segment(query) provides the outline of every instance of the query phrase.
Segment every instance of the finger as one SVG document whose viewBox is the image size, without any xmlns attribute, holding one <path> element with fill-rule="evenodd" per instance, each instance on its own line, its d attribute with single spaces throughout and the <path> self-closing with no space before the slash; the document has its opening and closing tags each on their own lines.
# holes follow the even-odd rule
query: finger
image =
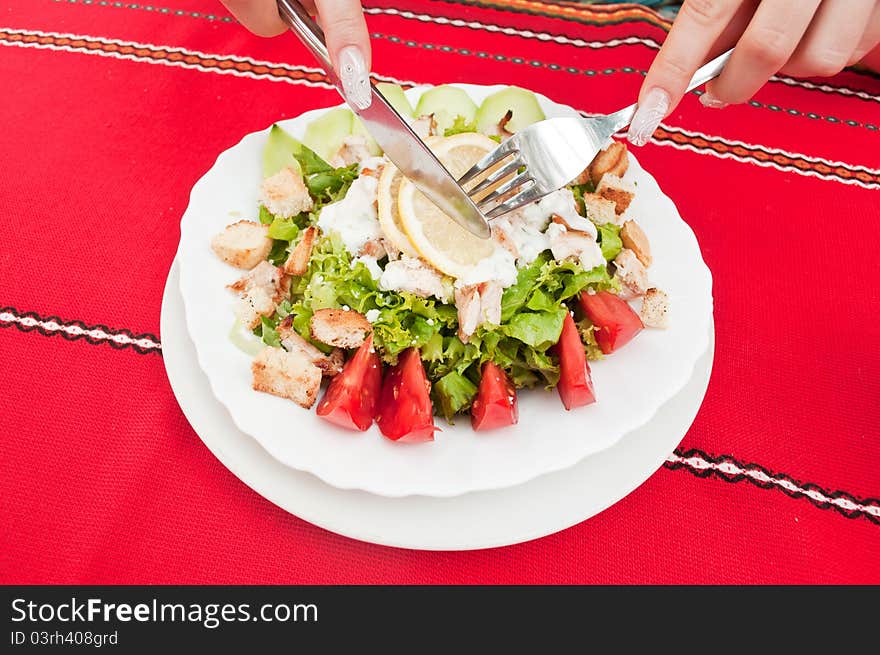
<svg viewBox="0 0 880 655">
<path fill-rule="evenodd" d="M 368 108 L 372 99 L 369 78 L 371 52 L 368 32 L 362 8 L 358 0 L 316 0 L 316 6 L 324 28 L 326 41 L 333 65 L 341 82 L 346 99 L 360 109 Z"/>
<path fill-rule="evenodd" d="M 718 78 L 709 83 L 700 99 L 705 106 L 718 108 L 730 104 L 746 102 L 773 75 L 783 67 L 795 51 L 799 42 L 807 30 L 820 4 L 820 0 L 772 0 L 759 5 L 750 23 L 736 45 L 730 60 Z"/>
<path fill-rule="evenodd" d="M 704 63 L 711 48 L 742 4 L 742 0 L 685 0 L 676 20 L 660 51 L 651 66 L 641 89 L 638 107 L 629 130 L 628 138 L 635 145 L 644 145 L 662 120 L 680 100 L 694 72 Z"/>
<path fill-rule="evenodd" d="M 723 30 L 710 49 L 706 59 L 709 60 L 732 48 L 743 34 L 762 0 L 744 0 L 735 13 L 733 17 Z"/>
<path fill-rule="evenodd" d="M 874 0 L 823 0 L 821 5 L 804 37 L 792 57 L 782 70 L 787 74 L 797 76 L 809 76 L 830 77 L 841 71 L 847 64 L 860 42 L 874 7 Z"/>
<path fill-rule="evenodd" d="M 872 13 L 868 20 L 868 25 L 859 43 L 846 65 L 852 65 L 860 61 L 880 43 L 880 1 L 876 1 Z"/>
<path fill-rule="evenodd" d="M 252 32 L 260 36 L 269 37 L 276 36 L 282 33 L 287 29 L 279 15 L 275 0 L 220 0 L 242 25 Z"/>
</svg>

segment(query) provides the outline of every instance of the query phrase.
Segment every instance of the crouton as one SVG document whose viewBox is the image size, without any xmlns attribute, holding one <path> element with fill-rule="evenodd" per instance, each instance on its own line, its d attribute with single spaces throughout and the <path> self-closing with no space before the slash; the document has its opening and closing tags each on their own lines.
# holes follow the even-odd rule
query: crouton
<svg viewBox="0 0 880 655">
<path fill-rule="evenodd" d="M 596 186 L 604 174 L 611 173 L 622 178 L 628 168 L 628 155 L 625 143 L 614 141 L 606 148 L 600 151 L 593 160 L 572 183 L 582 185 L 591 182 Z"/>
<path fill-rule="evenodd" d="M 312 209 L 314 205 L 300 173 L 292 168 L 285 168 L 263 181 L 259 191 L 258 200 L 268 211 L 277 216 L 287 218 Z"/>
<path fill-rule="evenodd" d="M 268 260 L 264 260 L 236 281 L 226 286 L 232 291 L 241 294 L 255 288 L 263 288 L 270 297 L 279 297 L 285 290 L 289 290 L 289 280 L 286 280 L 282 269 L 271 264 Z M 276 301 L 280 301 L 280 297 Z"/>
<path fill-rule="evenodd" d="M 242 323 L 250 328 L 254 328 L 259 324 L 261 316 L 269 316 L 274 312 L 277 305 L 289 291 L 290 278 L 284 275 L 282 269 L 274 266 L 264 259 L 256 266 L 238 280 L 227 287 L 241 297 L 236 310 L 236 315 Z"/>
<path fill-rule="evenodd" d="M 338 349 L 334 349 L 329 355 L 324 353 L 297 333 L 292 326 L 293 315 L 288 315 L 276 327 L 281 344 L 287 351 L 292 352 L 296 350 L 305 355 L 308 360 L 319 368 L 326 377 L 334 376 L 341 372 L 344 361 L 344 353 Z"/>
<path fill-rule="evenodd" d="M 313 246 L 317 235 L 318 229 L 313 226 L 309 226 L 304 232 L 300 240 L 295 247 L 284 264 L 283 269 L 286 274 L 294 276 L 302 276 L 307 272 Z"/>
<path fill-rule="evenodd" d="M 255 329 L 260 322 L 262 316 L 269 316 L 274 313 L 277 305 L 270 295 L 269 296 L 263 288 L 256 288 L 242 294 L 235 309 L 235 314 L 240 323 L 251 329 Z"/>
<path fill-rule="evenodd" d="M 664 328 L 668 327 L 668 319 L 669 299 L 668 294 L 661 290 L 656 288 L 650 288 L 645 293 L 640 311 L 640 317 L 644 325 L 649 327 Z"/>
<path fill-rule="evenodd" d="M 339 168 L 346 167 L 359 162 L 372 156 L 365 136 L 361 134 L 354 134 L 345 137 L 337 153 L 332 157 L 328 163 L 335 168 Z"/>
<path fill-rule="evenodd" d="M 314 313 L 310 322 L 310 329 L 312 337 L 322 343 L 333 346 L 347 349 L 360 347 L 368 334 L 372 331 L 372 326 L 363 314 L 352 310 L 332 309 L 321 309 Z"/>
<path fill-rule="evenodd" d="M 620 220 L 617 215 L 615 203 L 611 200 L 605 198 L 595 193 L 585 193 L 583 196 L 586 217 L 594 223 L 598 225 L 603 225 L 608 223 L 619 224 Z"/>
<path fill-rule="evenodd" d="M 604 175 L 611 174 L 622 178 L 628 169 L 628 154 L 626 145 L 621 142 L 615 141 L 605 149 L 599 152 L 588 168 L 589 175 L 591 180 L 595 185 L 599 184 Z"/>
<path fill-rule="evenodd" d="M 623 248 L 614 260 L 616 271 L 616 276 L 622 284 L 626 293 L 621 294 L 623 297 L 628 298 L 644 295 L 648 287 L 648 279 L 647 272 L 644 266 L 631 249 Z"/>
<path fill-rule="evenodd" d="M 309 361 L 307 357 L 297 350 L 289 352 L 277 347 L 266 347 L 257 355 L 252 364 L 253 389 L 259 391 L 290 399 L 305 408 L 310 408 L 316 400 L 322 377 L 320 369 Z"/>
<path fill-rule="evenodd" d="M 639 225 L 634 220 L 629 220 L 624 223 L 620 232 L 620 236 L 623 247 L 632 250 L 641 263 L 646 267 L 650 267 L 652 263 L 652 258 L 649 240 Z"/>
<path fill-rule="evenodd" d="M 252 269 L 269 255 L 272 247 L 272 240 L 268 235 L 268 226 L 249 221 L 243 220 L 226 227 L 224 231 L 216 235 L 211 242 L 211 247 L 220 259 L 234 267 L 242 269 Z"/>
<path fill-rule="evenodd" d="M 624 213 L 629 206 L 633 199 L 635 194 L 635 187 L 632 182 L 626 181 L 615 175 L 609 173 L 604 175 L 596 188 L 596 193 L 606 199 L 615 203 L 615 210 L 618 215 Z"/>
</svg>

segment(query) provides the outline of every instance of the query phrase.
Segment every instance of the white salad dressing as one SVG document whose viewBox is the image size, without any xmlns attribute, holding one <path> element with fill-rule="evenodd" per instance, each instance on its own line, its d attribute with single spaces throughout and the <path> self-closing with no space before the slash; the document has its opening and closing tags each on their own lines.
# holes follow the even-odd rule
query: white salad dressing
<svg viewBox="0 0 880 655">
<path fill-rule="evenodd" d="M 467 274 L 455 280 L 455 287 L 460 288 L 489 281 L 498 281 L 504 289 L 516 283 L 517 273 L 516 263 L 513 254 L 498 245 L 491 256 L 485 258 L 469 270 Z"/>
<path fill-rule="evenodd" d="M 325 233 L 336 232 L 340 235 L 347 250 L 353 255 L 357 256 L 368 241 L 379 238 L 383 235 L 378 219 L 375 203 L 377 195 L 378 180 L 371 176 L 359 176 L 351 185 L 343 199 L 324 206 L 319 214 L 318 227 Z"/>
<path fill-rule="evenodd" d="M 385 156 L 374 156 L 373 157 L 369 157 L 362 160 L 358 163 L 358 169 L 359 175 L 365 169 L 377 170 L 390 162 Z"/>
<path fill-rule="evenodd" d="M 573 192 L 562 188 L 533 204 L 495 221 L 493 229 L 503 232 L 516 248 L 516 256 L 498 243 L 492 254 L 455 281 L 456 289 L 495 280 L 505 289 L 517 280 L 517 268 L 531 264 L 544 250 L 551 250 L 559 258 L 574 257 L 587 269 L 604 263 L 595 226 L 577 213 Z M 352 266 L 362 262 L 383 290 L 411 291 L 414 283 L 423 282 L 424 292 L 442 297 L 439 284 L 413 279 L 417 271 L 401 266 L 389 266 L 383 271 L 375 257 L 360 254 L 367 242 L 384 236 L 378 218 L 376 204 L 378 180 L 371 176 L 359 176 L 352 184 L 344 198 L 323 208 L 317 221 L 322 231 L 338 233 L 348 251 L 353 255 Z M 379 168 L 387 163 L 386 157 L 369 157 L 359 162 L 359 170 Z M 551 223 L 552 215 L 557 215 L 578 231 L 568 231 L 565 226 Z"/>
<path fill-rule="evenodd" d="M 363 255 L 352 260 L 351 267 L 354 268 L 359 263 L 363 263 L 369 271 L 373 280 L 379 280 L 383 273 L 382 268 L 378 265 L 378 260 L 374 257 Z"/>
</svg>

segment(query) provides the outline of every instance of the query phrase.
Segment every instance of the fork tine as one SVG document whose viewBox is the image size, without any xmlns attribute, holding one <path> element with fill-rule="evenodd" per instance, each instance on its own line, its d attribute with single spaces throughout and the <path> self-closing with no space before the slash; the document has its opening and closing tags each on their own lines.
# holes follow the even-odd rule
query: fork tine
<svg viewBox="0 0 880 655">
<path fill-rule="evenodd" d="M 471 189 L 467 190 L 467 194 L 473 198 L 492 186 L 501 182 L 506 178 L 516 173 L 519 168 L 523 165 L 521 160 L 517 157 L 510 162 L 504 165 L 488 175 L 485 179 Z M 483 202 L 482 198 L 477 202 Z"/>
<path fill-rule="evenodd" d="M 539 190 L 538 185 L 534 184 L 527 189 L 509 198 L 505 201 L 501 203 L 488 212 L 483 212 L 487 219 L 493 219 L 509 212 L 513 211 L 542 197 L 547 194 Z"/>
<path fill-rule="evenodd" d="M 478 206 L 481 210 L 489 204 L 499 200 L 504 197 L 509 195 L 526 184 L 530 183 L 534 184 L 534 180 L 527 172 L 523 172 L 507 182 L 503 184 L 483 198 L 477 201 Z"/>
<path fill-rule="evenodd" d="M 513 142 L 512 137 L 500 145 L 481 159 L 459 178 L 458 183 L 461 185 L 467 184 L 488 169 L 493 167 L 507 157 L 512 153 L 518 154 L 518 150 Z"/>
</svg>

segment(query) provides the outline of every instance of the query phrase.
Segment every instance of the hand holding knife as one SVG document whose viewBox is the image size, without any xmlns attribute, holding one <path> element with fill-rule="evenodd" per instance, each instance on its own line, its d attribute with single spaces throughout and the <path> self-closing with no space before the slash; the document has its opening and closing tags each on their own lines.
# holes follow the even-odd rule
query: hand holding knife
<svg viewBox="0 0 880 655">
<path fill-rule="evenodd" d="M 278 0 L 279 13 L 284 21 L 316 58 L 327 73 L 328 77 L 388 157 L 419 190 L 451 218 L 477 236 L 488 238 L 491 232 L 484 216 L 451 174 L 372 83 L 363 92 L 365 97 L 358 91 L 346 98 L 339 77 L 332 66 L 322 30 L 297 0 Z"/>
</svg>

